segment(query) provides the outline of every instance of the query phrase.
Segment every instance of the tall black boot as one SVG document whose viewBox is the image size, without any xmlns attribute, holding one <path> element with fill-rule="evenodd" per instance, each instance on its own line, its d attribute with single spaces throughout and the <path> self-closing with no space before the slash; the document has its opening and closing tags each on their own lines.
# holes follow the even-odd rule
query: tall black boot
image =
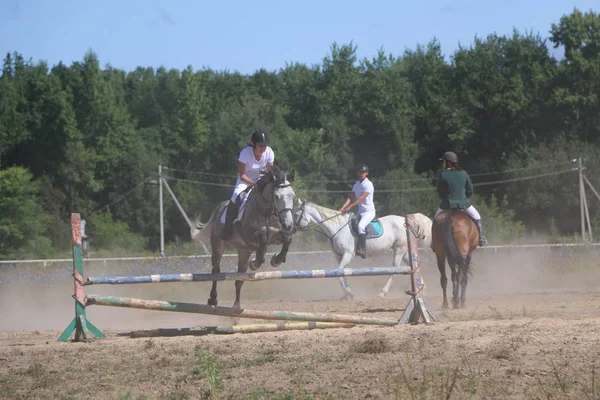
<svg viewBox="0 0 600 400">
<path fill-rule="evenodd" d="M 221 232 L 221 239 L 226 241 L 230 240 L 233 234 L 233 223 L 238 213 L 238 206 L 236 201 L 230 201 L 227 207 L 225 223 Z"/>
<path fill-rule="evenodd" d="M 479 234 L 480 239 L 479 241 L 479 245 L 482 246 L 483 246 L 488 243 L 487 239 L 483 236 L 482 229 L 481 219 L 477 220 L 474 220 L 476 224 Z"/>
<path fill-rule="evenodd" d="M 361 256 L 364 260 L 366 257 L 366 234 L 360 234 L 362 235 L 358 235 L 358 239 L 357 248 L 355 252 L 355 254 Z"/>
</svg>

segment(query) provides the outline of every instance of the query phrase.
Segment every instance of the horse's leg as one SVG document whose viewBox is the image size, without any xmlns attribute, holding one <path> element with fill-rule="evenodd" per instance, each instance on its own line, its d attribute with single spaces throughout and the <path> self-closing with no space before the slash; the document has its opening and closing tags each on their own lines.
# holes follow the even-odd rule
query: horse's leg
<svg viewBox="0 0 600 400">
<path fill-rule="evenodd" d="M 394 247 L 394 253 L 393 266 L 396 267 L 400 266 L 405 259 L 407 259 L 407 252 L 402 253 L 403 247 Z M 382 289 L 379 295 L 380 298 L 384 298 L 387 294 L 393 282 L 393 275 L 390 275 L 388 280 Z"/>
<path fill-rule="evenodd" d="M 470 264 L 471 260 L 471 256 L 469 255 L 465 258 L 466 262 L 466 263 L 462 269 L 463 271 L 461 275 L 461 279 L 460 283 L 461 287 L 460 306 L 461 308 L 465 308 L 466 300 L 466 290 L 468 283 L 468 275 L 467 268 Z"/>
<path fill-rule="evenodd" d="M 220 264 L 224 250 L 224 242 L 220 238 L 215 235 L 211 235 L 211 244 L 212 252 L 211 259 L 212 269 L 211 273 L 214 274 L 220 273 Z M 208 301 L 208 305 L 217 306 L 218 302 L 217 297 L 217 281 L 213 281 L 209 299 Z"/>
<path fill-rule="evenodd" d="M 238 273 L 243 273 L 247 272 L 248 266 L 248 262 L 252 253 L 252 250 L 244 249 L 239 249 L 238 252 Z M 239 281 L 239 280 L 235 282 L 236 294 L 234 303 L 232 308 L 240 309 L 240 305 L 241 289 L 243 285 L 244 281 Z"/>
<path fill-rule="evenodd" d="M 291 234 L 287 233 L 282 233 L 282 237 L 283 243 L 281 251 L 272 257 L 271 262 L 270 262 L 273 267 L 277 267 L 281 264 L 286 262 L 287 253 L 292 242 L 292 238 Z"/>
<path fill-rule="evenodd" d="M 383 298 L 386 296 L 393 282 L 393 275 L 390 275 L 387 282 L 386 283 L 382 289 L 378 297 Z"/>
<path fill-rule="evenodd" d="M 265 261 L 265 255 L 267 248 L 267 242 L 266 233 L 258 232 L 257 235 L 259 244 L 256 253 L 256 258 L 250 262 L 249 266 L 252 271 L 258 270 Z"/>
<path fill-rule="evenodd" d="M 449 264 L 451 269 L 451 278 L 453 286 L 453 299 L 452 297 L 453 308 L 455 309 L 459 308 L 459 292 L 460 286 L 459 281 L 462 269 L 457 267 L 457 265 L 452 263 L 449 260 Z"/>
<path fill-rule="evenodd" d="M 440 275 L 440 283 L 443 293 L 443 302 L 442 309 L 448 309 L 447 290 L 447 285 L 448 281 L 446 273 L 445 260 L 445 253 L 439 254 L 436 253 L 437 262 Z"/>
<path fill-rule="evenodd" d="M 354 298 L 354 296 L 351 290 L 349 283 L 345 277 L 340 277 L 340 283 L 344 292 L 344 294 L 341 300 L 350 300 Z M 346 251 L 342 256 L 336 255 L 338 262 L 338 269 L 342 269 L 349 264 L 352 258 L 352 253 Z"/>
</svg>

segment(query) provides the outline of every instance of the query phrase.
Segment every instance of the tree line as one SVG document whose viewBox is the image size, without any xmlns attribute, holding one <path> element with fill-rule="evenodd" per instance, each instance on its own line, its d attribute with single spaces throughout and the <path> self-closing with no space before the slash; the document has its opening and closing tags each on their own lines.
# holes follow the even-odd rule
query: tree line
<svg viewBox="0 0 600 400">
<path fill-rule="evenodd" d="M 277 163 L 296 168 L 298 195 L 325 205 L 339 207 L 351 187 L 357 163 L 368 163 L 374 181 L 378 214 L 420 212 L 432 216 L 438 204 L 434 181 L 439 171 L 439 155 L 448 149 L 456 152 L 475 183 L 476 203 L 495 242 L 518 241 L 528 232 L 563 237 L 579 232 L 578 179 L 571 160 L 583 156 L 588 179 L 600 188 L 597 176 L 600 130 L 600 13 L 575 10 L 550 26 L 549 40 L 536 33 L 515 32 L 507 36 L 493 34 L 457 49 L 446 61 L 437 39 L 396 56 L 380 51 L 371 58 L 359 59 L 355 44 L 334 45 L 318 66 L 292 62 L 278 71 L 259 70 L 249 75 L 225 71 L 139 67 L 130 72 L 104 65 L 92 51 L 71 65 L 29 61 L 16 51 L 5 56 L 0 79 L 0 257 L 47 256 L 70 250 L 69 213 L 78 211 L 88 222 L 88 231 L 96 248 L 157 251 L 159 237 L 157 188 L 147 180 L 156 178 L 158 165 L 168 166 L 164 174 L 187 213 L 208 216 L 216 204 L 230 196 L 237 156 L 255 128 L 269 132 Z M 189 241 L 189 229 L 167 195 L 165 206 L 165 233 L 168 244 Z M 593 226 L 600 220 L 596 198 L 588 198 Z M 565 52 L 559 59 L 552 55 L 551 47 Z"/>
</svg>

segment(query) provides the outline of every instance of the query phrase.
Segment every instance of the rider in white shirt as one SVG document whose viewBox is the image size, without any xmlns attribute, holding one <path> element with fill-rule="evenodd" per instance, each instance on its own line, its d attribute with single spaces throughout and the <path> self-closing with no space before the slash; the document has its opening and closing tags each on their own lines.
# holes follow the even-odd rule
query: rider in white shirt
<svg viewBox="0 0 600 400">
<path fill-rule="evenodd" d="M 257 179 L 260 177 L 261 172 L 274 165 L 274 152 L 268 145 L 268 138 L 267 133 L 261 130 L 256 130 L 252 135 L 249 145 L 240 152 L 238 159 L 238 178 L 231 198 L 227 210 L 225 224 L 221 233 L 222 240 L 230 240 L 233 233 L 233 223 L 239 210 L 239 206 L 237 200 L 238 195 L 250 186 L 254 185 Z"/>
<path fill-rule="evenodd" d="M 365 229 L 368 225 L 376 216 L 376 212 L 373 200 L 374 188 L 373 184 L 367 177 L 369 169 L 366 164 L 360 165 L 357 173 L 358 179 L 353 186 L 352 193 L 346 201 L 339 211 L 345 213 L 358 204 L 358 214 L 360 218 L 358 225 L 358 245 L 356 250 L 356 254 L 366 259 L 366 236 Z"/>
</svg>

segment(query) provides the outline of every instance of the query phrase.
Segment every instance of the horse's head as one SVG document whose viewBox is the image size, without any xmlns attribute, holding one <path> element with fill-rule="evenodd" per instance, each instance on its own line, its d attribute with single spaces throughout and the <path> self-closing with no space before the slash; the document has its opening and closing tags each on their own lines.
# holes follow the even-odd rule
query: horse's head
<svg viewBox="0 0 600 400">
<path fill-rule="evenodd" d="M 287 172 L 284 168 L 273 166 L 257 181 L 257 186 L 263 198 L 268 205 L 272 207 L 274 213 L 278 218 L 282 229 L 286 231 L 291 231 L 294 226 L 294 222 L 292 213 L 295 197 L 295 193 L 291 185 L 295 176 L 294 170 Z"/>
</svg>

